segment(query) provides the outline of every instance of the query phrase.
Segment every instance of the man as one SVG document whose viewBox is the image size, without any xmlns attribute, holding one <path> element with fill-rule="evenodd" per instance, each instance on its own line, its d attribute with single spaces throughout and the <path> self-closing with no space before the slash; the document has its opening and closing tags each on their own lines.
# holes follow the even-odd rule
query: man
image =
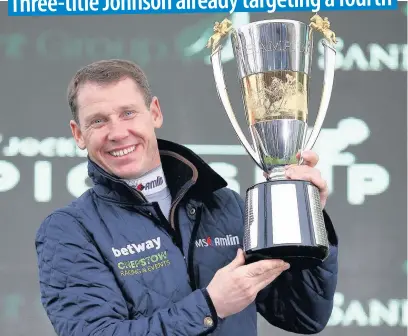
<svg viewBox="0 0 408 336">
<path fill-rule="evenodd" d="M 337 279 L 337 238 L 326 211 L 324 215 L 331 245 L 329 258 L 315 269 L 299 271 L 279 260 L 268 260 L 246 265 L 242 250 L 244 203 L 240 196 L 226 187 L 226 182 L 195 154 L 183 146 L 156 138 L 154 131 L 162 126 L 163 117 L 158 99 L 152 95 L 145 74 L 134 63 L 118 60 L 96 62 L 80 70 L 69 85 L 68 98 L 73 117 L 70 126 L 77 145 L 88 151 L 89 175 L 95 185 L 70 204 L 51 213 L 41 225 L 36 238 L 42 303 L 58 336 L 86 336 L 107 335 L 111 336 L 172 335 L 257 335 L 257 311 L 271 324 L 288 331 L 305 334 L 320 332 L 325 327 L 331 314 Z M 303 155 L 307 165 L 288 168 L 288 177 L 309 179 L 320 188 L 323 207 L 327 198 L 327 187 L 315 167 L 317 155 L 310 152 Z M 214 243 L 221 239 L 230 243 L 220 246 Z"/>
</svg>

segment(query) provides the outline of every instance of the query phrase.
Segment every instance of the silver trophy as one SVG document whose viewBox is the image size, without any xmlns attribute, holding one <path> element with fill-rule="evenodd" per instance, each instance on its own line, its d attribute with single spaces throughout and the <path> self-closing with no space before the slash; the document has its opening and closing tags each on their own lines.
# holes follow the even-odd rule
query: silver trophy
<svg viewBox="0 0 408 336">
<path fill-rule="evenodd" d="M 269 20 L 254 22 L 235 29 L 228 19 L 215 23 L 214 32 L 206 46 L 212 49 L 211 59 L 217 91 L 225 110 L 240 141 L 259 168 L 263 170 L 266 180 L 249 188 L 246 192 L 246 216 L 243 247 L 248 263 L 261 259 L 274 258 L 283 259 L 303 267 L 318 263 L 327 258 L 329 252 L 328 239 L 318 189 L 308 181 L 285 179 L 284 166 L 292 164 L 302 164 L 302 158 L 296 156 L 303 151 L 312 149 L 320 132 L 330 101 L 335 70 L 336 38 L 328 20 L 315 14 L 308 25 L 302 22 L 291 20 Z M 231 32 L 232 47 L 237 65 L 248 129 L 253 145 L 249 143 L 237 121 L 230 102 L 225 82 L 221 59 L 222 39 Z M 314 127 L 308 137 L 308 114 L 309 92 L 313 47 L 313 30 L 321 33 L 323 37 L 325 64 L 323 89 L 320 105 Z"/>
</svg>

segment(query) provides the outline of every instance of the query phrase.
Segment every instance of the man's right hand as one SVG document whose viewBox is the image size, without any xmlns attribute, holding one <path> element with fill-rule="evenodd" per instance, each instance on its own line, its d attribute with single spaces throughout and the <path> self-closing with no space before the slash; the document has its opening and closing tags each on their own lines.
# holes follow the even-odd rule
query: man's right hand
<svg viewBox="0 0 408 336">
<path fill-rule="evenodd" d="M 245 265 L 245 258 L 242 250 L 239 248 L 236 258 L 229 264 L 218 271 L 207 287 L 207 291 L 210 296 L 219 317 L 222 318 L 235 314 L 241 311 L 254 301 L 259 291 L 260 291 L 277 278 L 281 273 L 289 268 L 290 265 L 281 260 L 272 259 L 259 261 L 251 264 Z"/>
</svg>

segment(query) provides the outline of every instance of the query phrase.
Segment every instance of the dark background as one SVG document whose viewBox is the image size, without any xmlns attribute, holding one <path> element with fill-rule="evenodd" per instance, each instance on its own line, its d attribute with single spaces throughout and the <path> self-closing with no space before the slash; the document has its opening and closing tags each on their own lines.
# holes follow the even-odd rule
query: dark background
<svg viewBox="0 0 408 336">
<path fill-rule="evenodd" d="M 67 203 L 87 188 L 85 154 L 76 150 L 69 128 L 70 113 L 65 99 L 66 87 L 71 77 L 78 68 L 95 60 L 107 58 L 124 58 L 133 60 L 143 66 L 161 103 L 165 122 L 158 136 L 190 146 L 226 178 L 230 186 L 244 196 L 246 189 L 261 179 L 262 175 L 242 149 L 218 99 L 211 68 L 208 63 L 209 51 L 203 47 L 211 32 L 214 21 L 222 19 L 225 15 L 162 15 L 86 17 L 7 17 L 6 2 L 0 4 L 0 82 L 1 102 L 0 125 L 0 284 L 0 336 L 29 335 L 50 336 L 55 334 L 40 304 L 34 236 L 43 218 L 54 209 Z M 319 14 L 328 16 L 338 37 L 338 67 L 330 105 L 321 135 L 315 148 L 321 159 L 319 166 L 332 191 L 326 208 L 332 217 L 340 239 L 340 273 L 335 306 L 329 326 L 320 334 L 330 336 L 350 335 L 357 336 L 405 336 L 408 319 L 406 262 L 407 256 L 407 162 L 406 158 L 407 148 L 407 28 L 406 5 L 400 2 L 400 9 L 391 11 L 324 12 Z M 312 112 L 309 124 L 313 125 L 321 93 L 323 75 L 319 37 L 315 35 L 310 108 Z M 230 59 L 226 47 L 224 67 L 231 99 L 242 126 L 244 121 L 243 107 L 237 79 L 235 61 Z M 239 13 L 232 17 L 235 26 L 264 19 L 287 18 L 308 22 L 311 13 L 296 12 L 283 14 Z M 287 334 L 269 326 L 260 318 L 260 335 L 282 335 Z M 19 143 L 18 153 L 9 148 L 10 142 Z"/>
</svg>

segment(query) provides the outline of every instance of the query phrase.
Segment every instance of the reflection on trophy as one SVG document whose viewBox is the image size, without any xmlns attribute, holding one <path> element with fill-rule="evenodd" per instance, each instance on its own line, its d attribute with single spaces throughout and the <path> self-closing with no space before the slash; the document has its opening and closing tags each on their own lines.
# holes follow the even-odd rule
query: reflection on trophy
<svg viewBox="0 0 408 336">
<path fill-rule="evenodd" d="M 318 189 L 308 181 L 285 179 L 284 166 L 291 164 L 302 164 L 302 157 L 299 161 L 296 156 L 300 152 L 312 149 L 320 132 L 329 104 L 334 76 L 336 52 L 334 46 L 336 39 L 334 32 L 330 30 L 330 21 L 315 14 L 308 25 L 302 22 L 290 20 L 268 20 L 251 23 L 235 29 L 228 19 L 215 23 L 214 32 L 208 42 L 207 47 L 212 49 L 211 59 L 218 94 L 237 135 L 245 149 L 255 162 L 267 175 L 266 181 L 250 187 L 246 192 L 246 216 L 244 240 L 244 250 L 248 262 L 269 258 L 280 258 L 302 267 L 323 261 L 328 255 L 328 241 Z M 252 146 L 248 141 L 238 123 L 230 103 L 225 82 L 221 61 L 222 39 L 231 32 L 231 39 L 239 76 L 248 130 L 252 140 Z M 313 31 L 319 32 L 325 37 L 322 41 L 325 52 L 325 61 L 323 91 L 315 125 L 307 137 L 309 92 L 313 46 Z"/>
</svg>

